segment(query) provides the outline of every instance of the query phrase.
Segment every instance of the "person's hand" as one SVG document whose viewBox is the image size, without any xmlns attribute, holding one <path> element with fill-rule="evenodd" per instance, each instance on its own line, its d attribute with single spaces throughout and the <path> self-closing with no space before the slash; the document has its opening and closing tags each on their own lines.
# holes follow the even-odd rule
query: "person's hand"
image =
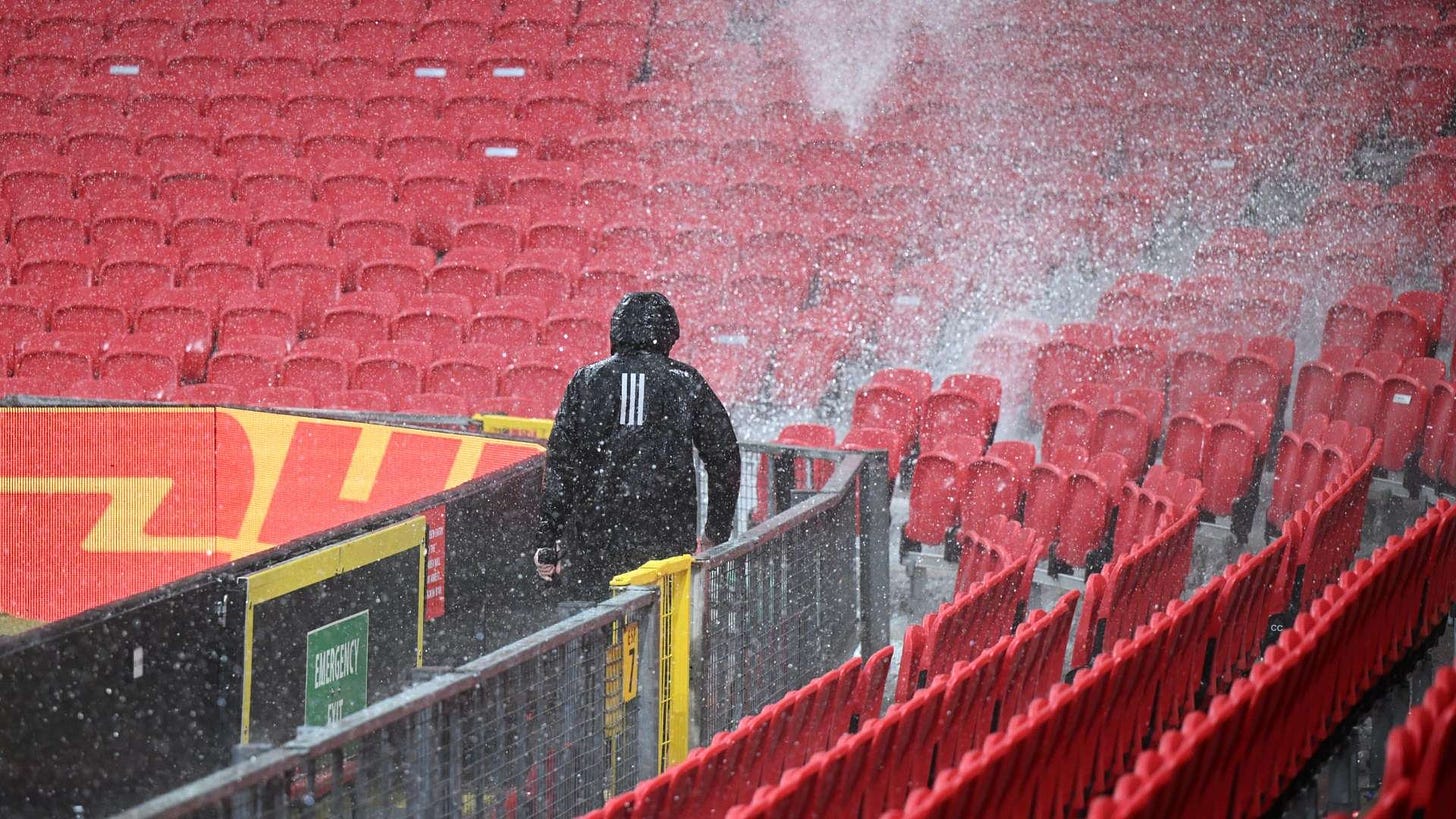
<svg viewBox="0 0 1456 819">
<path fill-rule="evenodd" d="M 541 579 L 548 582 L 553 582 L 559 577 L 561 570 L 558 550 L 547 548 L 538 548 L 533 557 L 536 570 Z"/>
<path fill-rule="evenodd" d="M 697 540 L 697 552 L 701 553 L 710 549 L 716 545 L 712 540 L 705 536 L 700 535 Z"/>
</svg>

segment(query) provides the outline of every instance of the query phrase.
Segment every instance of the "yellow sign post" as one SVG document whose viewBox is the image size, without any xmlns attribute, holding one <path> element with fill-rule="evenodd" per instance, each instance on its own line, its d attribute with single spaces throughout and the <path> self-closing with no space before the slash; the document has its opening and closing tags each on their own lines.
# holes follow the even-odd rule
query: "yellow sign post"
<svg viewBox="0 0 1456 819">
<path fill-rule="evenodd" d="M 691 554 L 648 562 L 638 569 L 618 575 L 611 582 L 613 589 L 634 586 L 657 586 L 660 590 L 659 693 L 659 772 L 684 759 L 688 753 L 690 692 L 689 685 L 691 628 L 691 568 L 694 560 Z M 626 664 L 623 674 L 623 703 L 636 695 L 636 627 L 629 627 L 630 633 L 623 638 L 623 659 L 633 661 Z"/>
</svg>

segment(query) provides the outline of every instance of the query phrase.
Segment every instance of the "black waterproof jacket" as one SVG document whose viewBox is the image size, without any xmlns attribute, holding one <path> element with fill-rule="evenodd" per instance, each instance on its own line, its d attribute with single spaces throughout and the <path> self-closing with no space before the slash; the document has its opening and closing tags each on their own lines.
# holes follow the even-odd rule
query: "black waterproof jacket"
<svg viewBox="0 0 1456 819">
<path fill-rule="evenodd" d="M 732 422 L 719 399 L 696 369 L 667 357 L 679 334 L 677 315 L 666 297 L 658 293 L 629 293 L 621 300 L 610 321 L 611 357 L 579 369 L 568 384 L 548 443 L 537 547 L 560 549 L 566 564 L 562 576 L 568 587 L 588 596 L 605 596 L 609 578 L 649 560 L 693 552 L 696 544 L 697 479 L 692 452 L 696 447 L 708 477 L 708 507 L 704 536 L 715 544 L 725 541 L 731 532 L 740 479 L 740 454 Z"/>
</svg>

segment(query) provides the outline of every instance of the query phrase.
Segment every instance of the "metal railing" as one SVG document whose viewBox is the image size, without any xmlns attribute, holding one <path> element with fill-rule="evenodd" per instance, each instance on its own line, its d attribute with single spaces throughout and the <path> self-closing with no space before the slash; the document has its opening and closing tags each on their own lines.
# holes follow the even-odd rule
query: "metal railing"
<svg viewBox="0 0 1456 819">
<path fill-rule="evenodd" d="M 693 566 L 692 739 L 696 746 L 847 659 L 858 646 L 866 655 L 888 643 L 888 548 L 889 488 L 885 454 L 803 449 L 761 444 L 745 450 L 768 457 L 745 457 L 745 464 L 767 465 L 767 482 L 745 480 L 739 508 L 772 516 L 727 543 L 698 555 Z M 835 472 L 820 486 L 812 463 L 835 463 Z"/>
<path fill-rule="evenodd" d="M 619 577 L 617 597 L 321 729 L 305 729 L 296 740 L 127 811 L 125 818 L 174 817 L 472 816 L 557 817 L 584 813 L 684 756 L 693 747 L 848 658 L 858 647 L 867 654 L 889 643 L 889 485 L 885 453 L 814 450 L 753 443 L 745 446 L 745 467 L 733 539 L 701 554 L 658 561 Z"/>
<path fill-rule="evenodd" d="M 334 816 L 411 817 L 493 816 L 562 817 L 584 813 L 657 770 L 657 685 L 658 597 L 656 590 L 634 588 L 540 632 L 322 728 L 303 730 L 297 739 L 125 812 L 125 818 L 192 816 L 261 819 Z"/>
</svg>

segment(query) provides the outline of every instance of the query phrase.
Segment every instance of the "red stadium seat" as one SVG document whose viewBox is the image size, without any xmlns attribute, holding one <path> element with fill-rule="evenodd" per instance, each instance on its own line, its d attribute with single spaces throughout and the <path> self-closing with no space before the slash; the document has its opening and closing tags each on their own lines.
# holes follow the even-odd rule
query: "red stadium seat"
<svg viewBox="0 0 1456 819">
<path fill-rule="evenodd" d="M 172 206 L 181 200 L 191 198 L 217 200 L 229 200 L 233 194 L 234 172 L 228 164 L 210 155 L 193 158 L 164 159 L 158 163 L 159 170 L 156 176 L 157 197 Z"/>
<path fill-rule="evenodd" d="M 285 387 L 302 387 L 316 394 L 343 390 L 348 387 L 351 372 L 356 355 L 340 354 L 347 351 L 320 349 L 310 346 L 306 340 L 298 345 L 289 353 L 282 358 L 278 368 L 277 385 Z"/>
<path fill-rule="evenodd" d="M 0 174 L 0 193 L 11 202 L 30 201 L 44 202 L 71 198 L 74 187 L 69 167 L 57 157 L 36 157 L 13 163 Z"/>
<path fill-rule="evenodd" d="M 380 142 L 380 127 L 375 121 L 350 119 L 341 120 L 323 119 L 306 123 L 302 126 L 298 144 L 301 156 L 316 161 L 356 162 L 367 163 L 378 158 Z"/>
<path fill-rule="evenodd" d="M 924 415 L 919 431 L 919 438 L 922 451 L 932 451 L 942 439 L 952 434 L 965 435 L 980 441 L 982 449 L 990 441 L 997 421 L 995 408 L 985 406 L 983 397 L 969 391 L 943 387 L 931 393 L 926 402 Z"/>
<path fill-rule="evenodd" d="M 97 268 L 95 279 L 97 286 L 114 287 L 133 294 L 144 293 L 158 288 L 175 286 L 180 265 L 180 259 L 175 247 L 146 244 L 142 245 L 122 244 L 107 248 Z"/>
<path fill-rule="evenodd" d="M 1205 453 L 1201 479 L 1206 489 L 1205 507 L 1211 514 L 1223 516 L 1232 513 L 1234 503 L 1249 491 L 1258 446 L 1252 431 L 1242 424 L 1231 419 L 1223 419 L 1212 424 L 1204 448 Z"/>
<path fill-rule="evenodd" d="M 1113 507 L 1111 489 L 1098 474 L 1082 469 L 1074 469 L 1068 473 L 1065 501 L 1058 524 L 1059 537 L 1054 551 L 1057 558 L 1070 566 L 1079 568 L 1088 566 L 1089 560 L 1104 544 L 1108 528 L 1108 519 Z"/>
<path fill-rule="evenodd" d="M 570 252 L 551 250 L 527 250 L 519 254 L 500 273 L 498 291 L 501 296 L 516 296 L 536 298 L 551 304 L 566 298 L 570 291 L 570 281 L 580 269 L 580 259 Z"/>
<path fill-rule="evenodd" d="M 1349 346 L 1364 349 L 1370 349 L 1374 317 L 1369 309 L 1362 305 L 1346 301 L 1342 301 L 1332 306 L 1328 311 L 1322 346 L 1327 348 L 1333 346 Z"/>
<path fill-rule="evenodd" d="M 224 200 L 182 198 L 176 202 L 170 233 L 172 244 L 180 248 L 192 248 L 212 246 L 242 246 L 246 244 L 252 220 L 245 204 Z"/>
<path fill-rule="evenodd" d="M 206 360 L 213 348 L 216 332 L 219 302 L 217 296 L 207 291 L 163 288 L 152 291 L 142 298 L 134 320 L 136 333 L 156 333 L 170 335 L 180 340 L 181 357 L 179 363 L 179 373 L 182 379 L 190 381 L 201 380 L 204 376 Z"/>
<path fill-rule="evenodd" d="M 1356 426 L 1373 428 L 1381 406 L 1380 401 L 1381 378 L 1370 371 L 1360 368 L 1353 368 L 1342 373 L 1336 386 L 1336 391 L 1331 404 L 1330 416 L 1332 420 L 1344 420 Z"/>
<path fill-rule="evenodd" d="M 351 339 L 359 343 L 388 340 L 390 322 L 399 309 L 398 295 L 385 291 L 355 291 L 342 294 L 337 303 L 323 310 L 321 325 L 318 332 L 320 336 L 331 336 Z"/>
<path fill-rule="evenodd" d="M 840 443 L 840 449 L 855 451 L 873 451 L 882 450 L 887 452 L 889 478 L 892 487 L 898 479 L 900 466 L 905 454 L 903 447 L 903 437 L 896 430 L 878 427 L 853 425 Z"/>
<path fill-rule="evenodd" d="M 0 155 L 7 163 L 28 159 L 42 159 L 55 155 L 57 145 L 62 141 L 62 133 L 58 123 L 51 118 L 37 117 L 16 117 L 0 122 Z"/>
<path fill-rule="evenodd" d="M 188 250 L 183 257 L 180 270 L 179 285 L 185 288 L 199 288 L 218 293 L 234 290 L 257 289 L 263 262 L 261 253 L 255 248 L 226 246 L 222 247 L 199 247 Z"/>
<path fill-rule="evenodd" d="M 86 209 L 78 202 L 62 200 L 42 203 L 20 203 L 11 210 L 10 240 L 15 250 L 23 256 L 29 251 L 40 246 L 65 244 L 78 245 L 86 242 L 88 217 Z"/>
<path fill-rule="evenodd" d="M 1380 409 L 1373 432 L 1384 441 L 1378 465 L 1383 469 L 1397 471 L 1404 469 L 1410 457 L 1416 454 L 1425 423 L 1429 398 L 1429 389 L 1411 376 L 1390 375 L 1381 384 Z"/>
<path fill-rule="evenodd" d="M 462 353 L 442 357 L 432 362 L 425 373 L 423 385 L 424 392 L 452 394 L 478 403 L 483 399 L 497 395 L 498 370 L 471 356 Z"/>
<path fill-rule="evenodd" d="M 106 334 L 90 331 L 54 331 L 28 334 L 17 341 L 14 375 L 21 378 L 50 378 L 53 384 L 69 384 L 78 380 L 93 378 L 101 355 L 106 347 Z"/>
<path fill-rule="evenodd" d="M 914 480 L 910 491 L 909 514 L 901 536 L 907 540 L 928 544 L 942 544 L 957 521 L 959 501 L 965 489 L 970 463 L 980 456 L 983 446 L 981 442 L 965 436 L 950 435 L 940 442 L 941 447 L 923 452 L 917 461 Z"/>
<path fill-rule="evenodd" d="M 334 220 L 334 212 L 326 204 L 300 201 L 272 201 L 259 204 L 254 212 L 252 244 L 266 253 L 274 253 L 283 250 L 305 247 L 322 248 L 328 246 Z"/>
<path fill-rule="evenodd" d="M 515 255 L 514 249 L 504 251 L 479 247 L 459 247 L 448 252 L 444 258 L 436 262 L 427 277 L 427 290 L 432 293 L 446 293 L 462 295 L 477 303 L 494 296 L 497 288 L 496 281 L 499 273 Z"/>
<path fill-rule="evenodd" d="M 96 202 L 108 199 L 145 199 L 151 197 L 153 190 L 152 171 L 149 164 L 136 158 L 132 147 L 127 147 L 125 155 L 113 158 L 98 155 L 72 145 L 70 153 L 74 158 L 76 189 L 80 198 L 89 202 Z"/>
<path fill-rule="evenodd" d="M 528 355 L 530 348 L 526 348 L 514 364 L 507 367 L 500 380 L 499 389 L 501 395 L 535 399 L 541 402 L 538 407 L 558 405 L 571 374 L 548 354 L 544 356 L 537 354 Z"/>
<path fill-rule="evenodd" d="M 162 331 L 121 336 L 112 341 L 101 357 L 98 374 L 103 378 L 121 379 L 130 382 L 143 390 L 151 398 L 159 399 L 176 387 L 179 379 L 181 359 L 185 338 Z"/>
<path fill-rule="evenodd" d="M 434 264 L 435 256 L 429 249 L 415 245 L 375 247 L 357 255 L 357 266 L 354 272 L 354 285 L 363 290 L 394 293 L 401 297 L 422 294 L 425 288 L 426 274 Z"/>
<path fill-rule="evenodd" d="M 1327 363 L 1318 360 L 1305 363 L 1300 369 L 1299 377 L 1295 391 L 1292 419 L 1292 428 L 1301 429 L 1314 414 L 1330 416 L 1338 383 L 1336 371 Z"/>
<path fill-rule="evenodd" d="M 87 332 L 104 336 L 123 334 L 129 331 L 131 324 L 131 316 L 137 301 L 136 295 L 117 287 L 75 287 L 57 293 L 52 303 L 49 325 L 53 331 L 66 331 Z"/>
<path fill-rule="evenodd" d="M 8 373 L 11 368 L 11 354 L 17 341 L 28 334 L 44 332 L 47 326 L 53 293 L 50 288 L 33 285 L 0 286 L 0 372 Z"/>
<path fill-rule="evenodd" d="M 22 254 L 21 260 L 15 269 L 15 284 L 43 287 L 53 292 L 65 288 L 89 285 L 93 283 L 99 260 L 95 247 L 75 242 L 37 244 Z"/>
<path fill-rule="evenodd" d="M 1093 429 L 1096 418 L 1096 410 L 1083 402 L 1068 398 L 1055 401 L 1047 410 L 1043 427 L 1042 448 L 1047 461 L 1060 464 L 1063 452 L 1073 449 L 1090 452 Z"/>
<path fill-rule="evenodd" d="M 312 166 L 302 160 L 294 159 L 272 159 L 239 163 L 236 190 L 237 199 L 255 208 L 262 203 L 272 201 L 311 201 L 314 195 Z"/>
<path fill-rule="evenodd" d="M 140 245 L 160 245 L 166 241 L 168 218 L 164 208 L 155 203 L 114 200 L 106 200 L 93 204 L 90 222 L 89 235 L 92 242 L 101 245 L 123 244 Z"/>
<path fill-rule="evenodd" d="M 281 340 L 287 349 L 298 336 L 299 320 L 292 295 L 285 290 L 256 290 L 228 293 L 219 309 L 218 332 L 220 345 L 232 336 L 266 336 Z"/>
<path fill-rule="evenodd" d="M 355 203 L 344 203 L 339 206 L 334 228 L 333 241 L 337 247 L 347 250 L 361 251 L 373 247 L 410 244 L 414 235 L 414 221 L 401 206 L 385 204 Z"/>
<path fill-rule="evenodd" d="M 1254 401 L 1262 404 L 1272 412 L 1279 411 L 1283 405 L 1283 383 L 1278 365 L 1264 356 L 1249 353 L 1233 356 L 1229 360 L 1220 392 L 1236 404 L 1248 401 Z"/>
<path fill-rule="evenodd" d="M 272 336 L 234 335 L 221 337 L 218 346 L 208 363 L 207 383 L 228 385 L 244 390 L 273 384 L 279 362 L 286 353 L 288 344 L 284 339 Z"/>
<path fill-rule="evenodd" d="M 459 344 L 464 339 L 464 330 L 471 316 L 470 300 L 463 296 L 447 293 L 432 293 L 424 295 L 413 295 L 401 299 L 401 308 L 390 322 L 390 338 L 398 340 L 423 341 L 435 350 L 444 350 Z"/>
<path fill-rule="evenodd" d="M 236 163 L 287 161 L 295 156 L 296 127 L 268 113 L 252 115 L 246 118 L 236 115 L 226 120 L 219 137 L 219 155 Z"/>
<path fill-rule="evenodd" d="M 338 249 L 305 246 L 274 250 L 260 278 L 263 289 L 285 292 L 299 308 L 300 329 L 310 333 L 317 329 L 324 308 L 337 300 L 342 288 L 347 268 L 347 257 Z"/>
</svg>

